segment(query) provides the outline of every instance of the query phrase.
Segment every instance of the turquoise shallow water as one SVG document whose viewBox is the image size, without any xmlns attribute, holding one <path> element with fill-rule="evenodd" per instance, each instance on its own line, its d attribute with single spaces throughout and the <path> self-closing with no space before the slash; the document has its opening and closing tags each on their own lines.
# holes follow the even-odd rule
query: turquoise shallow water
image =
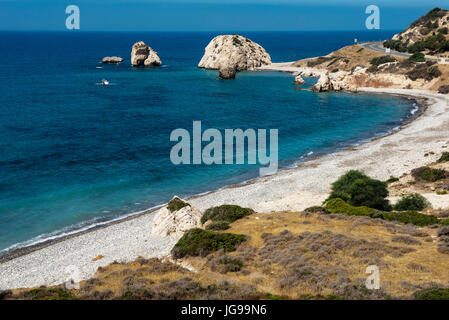
<svg viewBox="0 0 449 320">
<path fill-rule="evenodd" d="M 174 195 L 187 196 L 215 189 L 225 185 L 242 182 L 258 175 L 259 165 L 204 165 L 174 166 L 168 157 L 173 144 L 169 139 L 171 131 L 177 128 L 191 129 L 193 120 L 201 120 L 204 128 L 279 129 L 279 156 L 282 166 L 289 166 L 308 155 L 326 153 L 386 133 L 408 117 L 413 107 L 409 101 L 393 97 L 364 94 L 331 93 L 319 94 L 306 91 L 294 91 L 291 75 L 275 72 L 241 72 L 235 81 L 220 81 L 215 71 L 200 70 L 196 67 L 208 42 L 216 34 L 200 33 L 0 33 L 0 250 L 19 243 L 33 241 L 148 208 L 166 202 Z M 322 55 L 350 43 L 354 37 L 365 40 L 388 38 L 394 33 L 262 33 L 244 34 L 264 46 L 275 61 L 291 61 L 310 56 Z M 157 50 L 165 64 L 160 68 L 136 70 L 129 66 L 130 47 L 138 40 L 144 40 Z M 121 65 L 96 69 L 102 56 L 118 55 L 128 59 Z M 108 78 L 112 85 L 106 87 L 95 85 L 103 78 Z"/>
</svg>

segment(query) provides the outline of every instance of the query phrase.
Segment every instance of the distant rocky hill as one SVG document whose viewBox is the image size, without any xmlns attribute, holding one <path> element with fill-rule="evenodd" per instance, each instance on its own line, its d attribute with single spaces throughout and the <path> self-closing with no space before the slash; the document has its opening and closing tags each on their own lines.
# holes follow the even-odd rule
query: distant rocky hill
<svg viewBox="0 0 449 320">
<path fill-rule="evenodd" d="M 408 52 L 410 53 L 423 52 L 431 54 L 449 53 L 449 11 L 444 9 L 434 8 L 428 13 L 412 23 L 406 30 L 394 36 L 392 39 L 385 42 L 383 46 L 402 52 Z"/>
</svg>

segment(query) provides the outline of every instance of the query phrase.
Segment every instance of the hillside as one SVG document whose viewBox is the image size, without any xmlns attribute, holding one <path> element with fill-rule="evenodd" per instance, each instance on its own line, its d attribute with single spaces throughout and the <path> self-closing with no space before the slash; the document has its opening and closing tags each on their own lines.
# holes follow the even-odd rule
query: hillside
<svg viewBox="0 0 449 320">
<path fill-rule="evenodd" d="M 0 293 L 0 298 L 9 299 L 360 299 L 428 299 L 449 297 L 449 290 L 446 286 L 449 281 L 449 226 L 448 211 L 428 208 L 424 210 L 386 212 L 366 207 L 353 207 L 339 198 L 328 201 L 325 207 L 313 207 L 301 212 L 282 212 L 260 213 L 236 206 L 221 206 L 205 212 L 202 219 L 204 229 L 194 229 L 187 231 L 174 248 L 170 257 L 161 260 L 140 258 L 130 263 L 115 262 L 105 267 L 100 267 L 94 277 L 80 283 L 80 289 L 65 290 L 64 285 L 48 288 L 21 289 Z M 434 155 L 438 161 L 428 167 L 416 169 L 400 178 L 392 178 L 386 183 L 366 178 L 368 182 L 388 186 L 389 193 L 394 197 L 420 192 L 427 196 L 447 194 L 449 179 L 449 153 L 445 152 L 441 155 Z M 374 264 L 380 268 L 380 290 L 370 290 L 365 287 L 366 267 Z M 409 208 L 395 210 L 411 210 L 410 205 L 420 205 L 416 199 L 406 204 Z M 363 174 L 355 173 L 359 182 Z M 348 182 L 348 173 L 342 181 Z"/>
<path fill-rule="evenodd" d="M 402 52 L 407 52 L 411 53 L 422 52 L 432 55 L 448 56 L 449 48 L 449 11 L 439 8 L 435 8 L 422 17 L 415 21 L 404 31 L 394 36 L 392 39 L 385 42 L 383 46 Z"/>
</svg>

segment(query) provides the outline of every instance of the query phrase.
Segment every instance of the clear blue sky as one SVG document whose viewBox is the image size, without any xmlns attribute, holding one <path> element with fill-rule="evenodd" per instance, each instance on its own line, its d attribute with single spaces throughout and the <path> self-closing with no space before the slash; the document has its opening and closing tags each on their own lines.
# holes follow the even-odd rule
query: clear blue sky
<svg viewBox="0 0 449 320">
<path fill-rule="evenodd" d="M 414 20 L 434 7 L 449 8 L 449 0 L 329 0 L 171 0 L 0 0 L 0 30 L 65 30 L 65 7 L 72 4 L 79 6 L 81 13 L 81 31 L 235 31 L 327 30 L 365 30 L 365 8 L 371 4 L 379 6 L 381 11 L 381 29 L 388 30 L 404 29 Z"/>
</svg>

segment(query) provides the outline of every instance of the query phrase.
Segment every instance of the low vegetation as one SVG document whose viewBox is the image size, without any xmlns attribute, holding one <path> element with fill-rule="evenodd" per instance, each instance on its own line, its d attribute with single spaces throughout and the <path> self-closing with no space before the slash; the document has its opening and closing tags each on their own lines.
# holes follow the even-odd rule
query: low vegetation
<svg viewBox="0 0 449 320">
<path fill-rule="evenodd" d="M 175 212 L 187 206 L 191 206 L 186 202 L 182 201 L 180 198 L 176 197 L 175 197 L 168 203 L 167 207 L 170 212 Z"/>
<path fill-rule="evenodd" d="M 364 206 L 380 210 L 389 211 L 392 209 L 387 199 L 388 193 L 387 184 L 384 182 L 370 178 L 363 173 L 356 170 L 351 170 L 337 180 L 332 185 L 332 191 L 329 199 L 340 198 L 347 202 L 353 206 Z"/>
<path fill-rule="evenodd" d="M 213 221 L 223 221 L 231 223 L 237 220 L 245 217 L 254 213 L 254 210 L 247 208 L 243 208 L 239 206 L 235 205 L 222 205 L 217 207 L 213 207 L 206 210 L 201 219 L 201 223 L 203 224 L 210 220 Z"/>
<path fill-rule="evenodd" d="M 238 245 L 246 240 L 245 235 L 226 233 L 219 233 L 196 228 L 186 232 L 180 240 L 179 240 L 171 251 L 173 258 L 178 259 L 187 256 L 206 256 L 211 253 L 222 249 L 226 252 L 235 251 Z"/>
<path fill-rule="evenodd" d="M 393 206 L 394 210 L 399 211 L 421 211 L 425 209 L 426 208 L 430 208 L 431 206 L 430 202 L 423 196 L 419 194 L 411 194 L 403 197 Z"/>
<path fill-rule="evenodd" d="M 414 62 L 424 62 L 426 61 L 425 56 L 424 54 L 420 52 L 417 52 L 415 53 L 407 59 Z"/>
<path fill-rule="evenodd" d="M 415 179 L 419 180 L 423 180 L 429 182 L 433 182 L 444 179 L 448 176 L 448 174 L 445 170 L 441 169 L 437 169 L 426 167 L 421 167 L 416 169 L 412 170 L 412 175 Z"/>
<path fill-rule="evenodd" d="M 437 216 L 424 214 L 415 211 L 393 212 L 386 212 L 366 207 L 355 207 L 345 202 L 341 199 L 331 199 L 326 204 L 326 208 L 329 212 L 339 214 L 344 214 L 348 216 L 364 216 L 377 219 L 383 219 L 383 220 L 399 222 L 406 224 L 411 224 L 419 226 L 427 226 L 439 224 L 444 222 L 446 220 L 440 220 Z"/>
<path fill-rule="evenodd" d="M 441 156 L 437 162 L 440 163 L 444 162 L 448 162 L 449 160 L 449 152 L 443 152 L 442 156 Z"/>
</svg>

